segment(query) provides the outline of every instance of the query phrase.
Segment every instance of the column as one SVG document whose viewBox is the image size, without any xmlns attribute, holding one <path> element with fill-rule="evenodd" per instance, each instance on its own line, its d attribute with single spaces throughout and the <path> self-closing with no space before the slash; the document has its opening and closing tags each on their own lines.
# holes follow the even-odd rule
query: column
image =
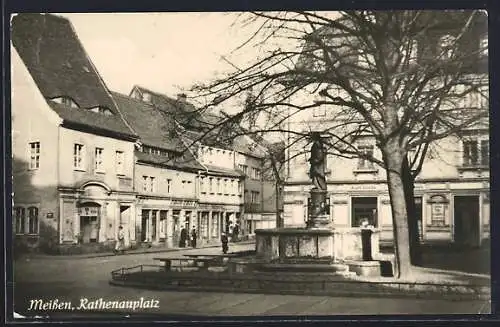
<svg viewBox="0 0 500 327">
<path fill-rule="evenodd" d="M 135 227 L 136 221 L 136 208 L 134 204 L 132 203 L 131 202 L 129 210 L 128 223 L 128 228 L 130 241 L 136 241 L 136 231 Z"/>
<path fill-rule="evenodd" d="M 173 247 L 173 210 L 168 210 L 166 220 L 166 230 L 165 228 L 166 243 L 167 247 Z"/>
<path fill-rule="evenodd" d="M 158 242 L 159 242 L 160 238 L 160 223 L 161 225 L 160 216 L 160 210 L 156 210 L 156 212 L 155 217 L 153 217 L 156 221 L 156 237 L 155 241 Z"/>
<path fill-rule="evenodd" d="M 101 208 L 98 219 L 99 219 L 98 225 L 99 223 L 98 241 L 99 243 L 104 242 L 107 240 L 106 229 L 106 227 L 108 223 L 108 214 L 112 214 L 113 212 L 107 208 L 108 204 L 107 202 L 104 202 L 101 207 Z"/>
<path fill-rule="evenodd" d="M 146 237 L 149 242 L 150 242 L 154 241 L 150 238 L 152 238 L 152 228 L 153 228 L 152 224 L 153 212 L 152 210 L 148 210 L 148 221 L 147 228 Z"/>
<path fill-rule="evenodd" d="M 179 219 L 179 225 L 180 231 L 184 226 L 185 228 L 186 216 L 186 210 L 182 209 L 180 210 Z"/>
<path fill-rule="evenodd" d="M 208 214 L 208 241 L 210 242 L 212 238 L 212 216 L 213 212 L 211 210 L 207 212 Z"/>
</svg>

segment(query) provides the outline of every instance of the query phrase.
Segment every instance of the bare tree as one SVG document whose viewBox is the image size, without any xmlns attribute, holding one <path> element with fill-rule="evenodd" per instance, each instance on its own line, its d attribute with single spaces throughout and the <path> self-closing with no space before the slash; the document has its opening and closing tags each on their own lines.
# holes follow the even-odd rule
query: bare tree
<svg viewBox="0 0 500 327">
<path fill-rule="evenodd" d="M 251 105 L 242 106 L 242 110 L 219 121 L 214 128 L 264 117 L 265 124 L 259 130 L 253 129 L 250 133 L 288 133 L 289 145 L 299 144 L 308 138 L 308 127 L 328 137 L 327 147 L 330 154 L 369 160 L 386 170 L 388 187 L 391 204 L 398 277 L 406 277 L 412 273 L 410 243 L 418 243 L 414 210 L 413 187 L 415 178 L 421 169 L 430 145 L 434 142 L 474 126 L 488 116 L 488 107 L 476 105 L 488 100 L 487 64 L 478 37 L 486 32 L 484 13 L 476 11 L 350 11 L 332 14 L 319 12 L 257 12 L 242 14 L 239 24 L 258 27 L 241 48 L 275 44 L 275 47 L 245 66 L 205 84 L 195 85 L 191 91 L 210 105 L 222 105 L 229 100 L 242 99 L 250 89 L 253 95 Z M 325 120 L 319 125 L 298 128 L 284 128 L 284 123 L 317 108 L 327 108 Z M 367 136 L 374 138 L 382 157 L 361 151 L 357 148 L 357 140 Z M 476 99 L 473 105 L 462 106 L 464 99 Z M 409 159 L 408 152 L 414 153 Z"/>
</svg>

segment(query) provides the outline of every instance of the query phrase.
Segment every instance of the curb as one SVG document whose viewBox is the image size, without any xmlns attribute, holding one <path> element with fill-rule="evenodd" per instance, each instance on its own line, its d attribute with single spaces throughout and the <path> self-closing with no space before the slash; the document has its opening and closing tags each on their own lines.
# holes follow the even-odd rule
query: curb
<svg viewBox="0 0 500 327">
<path fill-rule="evenodd" d="M 351 285 L 354 287 L 347 289 L 343 288 L 327 290 L 307 289 L 298 290 L 296 289 L 278 289 L 270 287 L 262 288 L 245 288 L 229 286 L 186 286 L 162 284 L 157 283 L 137 282 L 109 280 L 109 284 L 113 286 L 168 291 L 191 292 L 243 293 L 256 294 L 300 295 L 313 295 L 337 297 L 359 297 L 382 298 L 386 297 L 397 298 L 432 299 L 439 299 L 457 301 L 486 300 L 490 300 L 492 294 L 484 293 L 477 293 L 471 287 L 472 292 L 464 293 L 457 292 L 427 291 L 405 291 L 388 288 L 378 290 L 374 289 L 371 291 L 362 291 L 358 290 L 356 285 Z M 434 289 L 442 285 L 433 285 Z"/>
<path fill-rule="evenodd" d="M 29 255 L 19 257 L 17 260 L 30 259 L 36 260 L 39 259 L 47 259 L 47 258 L 60 260 L 71 259 L 84 259 L 91 258 L 110 257 L 126 255 L 132 255 L 154 253 L 179 252 L 178 251 L 198 249 L 216 248 L 222 246 L 219 244 L 215 244 L 213 245 L 209 245 L 196 248 L 187 247 L 185 248 L 149 248 L 142 251 L 133 250 L 127 251 L 123 254 L 117 255 L 111 252 L 99 253 L 80 254 L 70 255 L 59 255 L 37 254 L 31 256 Z M 238 245 L 255 244 L 255 241 L 243 241 L 236 243 L 231 243 Z"/>
</svg>

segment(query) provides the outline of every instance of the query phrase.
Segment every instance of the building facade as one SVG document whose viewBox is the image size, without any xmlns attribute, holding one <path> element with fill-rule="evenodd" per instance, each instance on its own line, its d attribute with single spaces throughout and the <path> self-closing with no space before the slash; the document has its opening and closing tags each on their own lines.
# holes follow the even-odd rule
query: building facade
<svg viewBox="0 0 500 327">
<path fill-rule="evenodd" d="M 477 246 L 489 236 L 490 205 L 489 192 L 489 127 L 487 118 L 477 121 L 474 125 L 463 129 L 458 133 L 433 142 L 425 158 L 421 171 L 415 181 L 415 201 L 421 241 L 426 242 L 441 241 L 473 246 Z M 335 227 L 358 227 L 365 219 L 381 230 L 381 240 L 392 241 L 393 231 L 391 207 L 385 170 L 365 158 L 357 156 L 349 158 L 329 155 L 327 159 L 328 211 Z M 303 142 L 289 150 L 289 176 L 285 185 L 284 212 L 285 226 L 304 226 L 308 216 L 308 201 L 311 184 L 308 174 L 309 147 Z M 476 83 L 484 96 L 472 92 L 441 109 L 470 111 L 487 110 L 488 74 L 485 65 L 488 53 L 484 49 L 488 37 L 483 25 L 478 24 L 467 37 L 459 49 L 472 52 L 465 67 L 468 78 Z M 342 116 L 337 114 L 346 108 L 322 105 L 295 115 L 289 126 L 295 130 L 311 130 L 324 131 L 328 126 L 343 125 Z M 422 58 L 433 58 L 444 51 L 445 60 L 451 39 L 458 32 L 447 24 L 444 29 L 434 30 L 420 45 L 417 40 L 411 44 L 415 51 L 414 65 Z M 382 155 L 373 137 L 368 134 L 359 136 L 353 145 L 358 152 L 382 160 Z M 348 98 L 340 89 L 336 95 L 340 98 Z M 358 65 L 366 64 L 366 58 L 359 57 Z M 321 100 L 322 96 L 313 92 L 309 96 Z M 415 153 L 411 149 L 408 156 L 412 159 Z M 359 126 L 367 121 L 359 120 Z"/>
<path fill-rule="evenodd" d="M 265 151 L 258 143 L 246 136 L 236 137 L 231 144 L 218 144 L 216 140 L 201 139 L 192 144 L 188 134 L 200 136 L 194 122 L 205 123 L 206 117 L 196 115 L 195 120 L 179 119 L 185 113 L 197 115 L 197 109 L 183 97 L 173 99 L 136 86 L 129 96 L 109 91 L 81 44 L 69 21 L 62 17 L 46 14 L 20 14 L 13 19 L 11 56 L 12 68 L 12 114 L 13 142 L 14 230 L 17 243 L 54 252 L 93 252 L 112 249 L 120 226 L 125 230 L 125 246 L 148 246 L 179 247 L 182 228 L 189 234 L 196 229 L 199 245 L 219 243 L 222 232 L 229 232 L 231 225 L 240 224 L 240 235 L 251 233 L 260 226 L 266 226 L 273 209 L 267 204 L 261 169 Z"/>
<path fill-rule="evenodd" d="M 122 118 L 104 83 L 92 64 L 67 20 L 57 16 L 41 14 L 21 14 L 14 17 L 12 23 L 12 98 L 14 219 L 16 239 L 33 247 L 43 247 L 54 250 L 77 246 L 85 246 L 95 249 L 114 243 L 119 224 L 128 225 L 135 210 L 135 196 L 133 186 L 133 153 L 136 136 Z"/>
</svg>

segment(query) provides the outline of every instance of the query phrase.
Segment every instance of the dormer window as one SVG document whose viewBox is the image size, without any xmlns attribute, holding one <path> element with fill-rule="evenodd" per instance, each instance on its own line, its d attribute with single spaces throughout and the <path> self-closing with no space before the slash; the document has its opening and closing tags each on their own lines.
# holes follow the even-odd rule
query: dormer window
<svg viewBox="0 0 500 327">
<path fill-rule="evenodd" d="M 57 103 L 59 103 L 72 108 L 79 108 L 79 107 L 74 100 L 69 97 L 63 96 L 61 97 L 57 97 L 50 100 L 53 101 Z"/>
<path fill-rule="evenodd" d="M 145 102 L 151 103 L 151 100 L 152 98 L 150 93 L 144 92 L 142 95 L 142 100 Z"/>
<path fill-rule="evenodd" d="M 454 50 L 453 47 L 455 44 L 456 39 L 454 36 L 447 34 L 448 35 L 443 35 L 439 40 L 439 50 L 438 55 L 440 55 L 445 59 L 451 59 L 453 55 Z"/>
<path fill-rule="evenodd" d="M 103 114 L 107 116 L 111 116 L 114 114 L 109 109 L 103 106 L 99 106 L 95 107 L 88 109 L 93 112 Z"/>
</svg>

